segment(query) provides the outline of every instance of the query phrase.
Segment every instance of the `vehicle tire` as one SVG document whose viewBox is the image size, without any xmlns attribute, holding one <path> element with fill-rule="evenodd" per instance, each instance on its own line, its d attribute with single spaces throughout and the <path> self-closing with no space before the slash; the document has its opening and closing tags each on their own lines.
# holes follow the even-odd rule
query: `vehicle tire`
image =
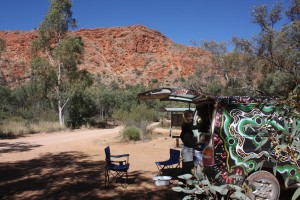
<svg viewBox="0 0 300 200">
<path fill-rule="evenodd" d="M 257 171 L 252 174 L 248 177 L 247 177 L 245 182 L 250 186 L 251 190 L 245 194 L 252 200 L 278 200 L 280 195 L 280 186 L 278 181 L 276 177 L 271 173 L 267 171 Z"/>
</svg>

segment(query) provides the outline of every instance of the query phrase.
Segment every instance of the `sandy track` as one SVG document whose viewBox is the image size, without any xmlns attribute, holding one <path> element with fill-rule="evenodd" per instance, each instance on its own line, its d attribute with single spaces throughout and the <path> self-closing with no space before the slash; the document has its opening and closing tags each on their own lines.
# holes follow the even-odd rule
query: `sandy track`
<svg viewBox="0 0 300 200">
<path fill-rule="evenodd" d="M 152 177 L 158 173 L 154 161 L 166 160 L 169 156 L 169 148 L 175 147 L 175 139 L 169 138 L 169 130 L 165 129 L 155 129 L 155 132 L 159 133 L 158 137 L 149 141 L 129 142 L 124 142 L 120 140 L 119 133 L 122 127 L 117 127 L 112 129 L 108 129 L 78 130 L 70 132 L 47 133 L 32 135 L 15 139 L 10 139 L 0 140 L 0 199 L 99 199 L 178 199 L 178 195 L 170 189 L 172 185 L 168 186 L 157 187 L 153 184 Z M 129 185 L 127 189 L 113 187 L 108 189 L 104 189 L 104 159 L 105 161 L 104 148 L 109 145 L 113 154 L 130 153 Z"/>
<path fill-rule="evenodd" d="M 82 130 L 77 130 L 69 132 L 69 131 L 54 133 L 42 133 L 38 134 L 30 135 L 16 139 L 11 139 L 1 140 L 1 142 L 8 143 L 14 143 L 18 142 L 23 143 L 29 143 L 33 144 L 48 145 L 60 143 L 74 142 L 82 140 L 88 140 L 96 138 L 110 136 L 110 137 L 114 137 L 118 134 L 122 127 L 115 127 L 117 128 L 109 129 L 104 129 Z"/>
</svg>

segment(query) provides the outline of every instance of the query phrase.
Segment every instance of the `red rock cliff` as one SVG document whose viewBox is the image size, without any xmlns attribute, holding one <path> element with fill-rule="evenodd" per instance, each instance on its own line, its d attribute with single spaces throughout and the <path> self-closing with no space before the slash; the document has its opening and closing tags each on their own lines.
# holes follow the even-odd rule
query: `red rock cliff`
<svg viewBox="0 0 300 200">
<path fill-rule="evenodd" d="M 131 84 L 141 83 L 145 85 L 153 83 L 161 85 L 178 85 L 181 80 L 188 77 L 194 73 L 197 68 L 201 68 L 205 66 L 206 69 L 210 69 L 211 62 L 209 53 L 197 47 L 176 44 L 159 32 L 143 26 L 129 26 L 125 27 L 104 28 L 90 29 L 83 29 L 73 32 L 78 36 L 82 37 L 85 45 L 84 63 L 78 67 L 83 68 L 96 75 L 98 81 L 108 84 L 114 81 L 120 84 Z M 28 31 L 24 32 L 18 31 L 0 31 L 0 37 L 6 41 L 7 47 L 6 51 L 1 55 L 0 64 L 0 78 L 5 79 L 6 83 L 12 86 L 16 85 L 30 79 L 30 50 L 32 40 L 37 37 L 37 31 Z"/>
</svg>

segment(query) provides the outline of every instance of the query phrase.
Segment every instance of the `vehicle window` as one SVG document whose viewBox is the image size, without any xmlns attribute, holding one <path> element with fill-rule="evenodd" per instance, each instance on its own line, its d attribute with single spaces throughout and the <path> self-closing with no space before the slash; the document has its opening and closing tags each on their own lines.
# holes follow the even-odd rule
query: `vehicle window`
<svg viewBox="0 0 300 200">
<path fill-rule="evenodd" d="M 213 104 L 211 103 L 202 103 L 204 104 L 197 105 L 196 110 L 197 108 L 197 115 L 201 118 L 201 122 L 199 131 L 202 132 L 207 132 L 208 134 L 211 125 L 213 109 Z"/>
</svg>

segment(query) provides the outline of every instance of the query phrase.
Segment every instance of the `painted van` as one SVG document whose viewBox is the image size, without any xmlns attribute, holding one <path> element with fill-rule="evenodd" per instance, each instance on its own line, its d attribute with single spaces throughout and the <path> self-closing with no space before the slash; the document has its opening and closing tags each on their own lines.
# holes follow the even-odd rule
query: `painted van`
<svg viewBox="0 0 300 200">
<path fill-rule="evenodd" d="M 166 87 L 144 92 L 138 95 L 140 100 L 155 99 L 159 99 L 163 101 L 181 101 L 196 105 L 196 111 L 194 112 L 195 118 L 200 117 L 203 121 L 203 128 L 199 132 L 208 132 L 210 135 L 210 140 L 203 151 L 203 162 L 204 172 L 216 185 L 229 184 L 241 185 L 245 182 L 252 187 L 251 199 L 278 199 L 280 194 L 280 189 L 284 189 L 297 187 L 300 179 L 300 153 L 299 144 L 300 116 L 296 117 L 293 122 L 292 119 L 286 120 L 285 109 L 281 104 L 277 104 L 279 98 L 265 97 L 229 96 L 217 97 L 212 97 L 193 90 Z M 215 178 L 218 173 L 220 175 Z"/>
</svg>

